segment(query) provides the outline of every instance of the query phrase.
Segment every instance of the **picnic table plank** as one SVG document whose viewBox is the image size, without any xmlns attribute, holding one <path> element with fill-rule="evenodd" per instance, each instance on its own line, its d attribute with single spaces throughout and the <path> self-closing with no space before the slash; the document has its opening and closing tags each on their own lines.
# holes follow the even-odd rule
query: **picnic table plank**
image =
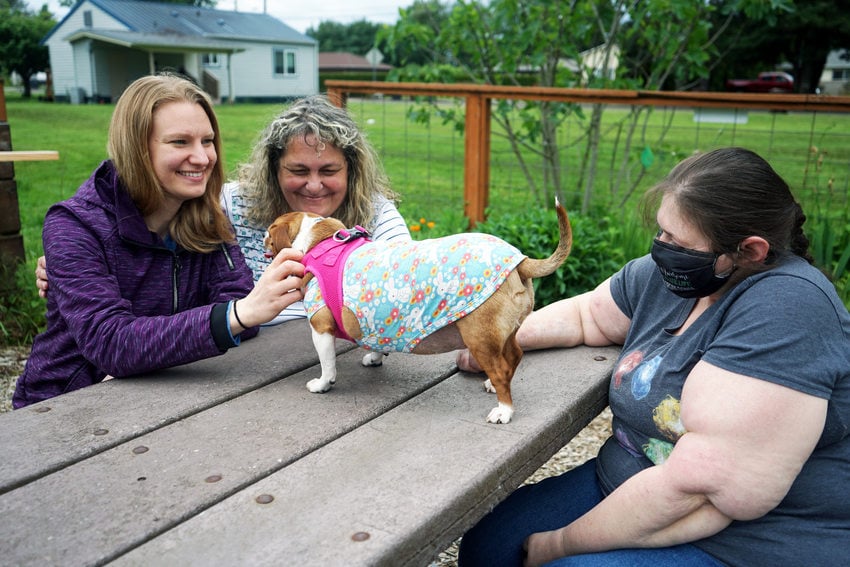
<svg viewBox="0 0 850 567">
<path fill-rule="evenodd" d="M 607 381 L 619 349 L 571 349 L 527 353 L 514 380 L 514 399 L 518 409 L 510 425 L 486 424 L 476 380 L 462 377 L 445 380 L 410 400 L 262 480 L 243 489 L 182 524 L 116 559 L 115 565 L 179 564 L 190 565 L 419 565 L 426 564 L 562 447 L 607 405 Z M 269 494 L 274 500 L 264 505 L 256 499 Z"/>
<path fill-rule="evenodd" d="M 0 496 L 0 508 L 6 518 L 16 518 L 0 527 L 0 554 L 9 564 L 100 564 L 138 545 L 337 438 L 417 394 L 456 371 L 453 354 L 423 358 L 410 355 L 390 358 L 382 368 L 361 367 L 362 350 L 349 351 L 338 357 L 339 377 L 335 388 L 324 395 L 311 394 L 304 384 L 321 372 L 317 366 L 255 388 L 267 379 L 254 379 L 252 391 L 246 385 L 234 386 L 234 381 L 248 379 L 253 372 L 269 373 L 266 367 L 276 365 L 292 344 L 271 342 L 281 348 L 279 353 L 270 352 L 270 341 L 265 341 L 264 356 L 237 371 L 237 380 L 229 377 L 216 387 L 217 394 L 199 403 L 177 405 L 184 417 L 140 434 L 122 434 L 122 443 Z M 198 374 L 187 367 L 178 372 L 183 380 L 147 383 L 147 399 L 180 397 L 176 386 L 188 389 L 187 380 L 196 384 L 187 391 L 200 391 Z M 123 400 L 127 393 L 122 380 L 103 384 L 94 399 L 101 399 L 109 389 L 123 394 L 112 401 Z M 478 410 L 482 420 L 490 400 L 481 391 Z M 228 374 L 236 368 L 218 368 L 218 374 Z M 167 393 L 149 394 L 163 386 Z M 124 406 L 134 410 L 132 402 Z"/>
<path fill-rule="evenodd" d="M 0 428 L 5 432 L 0 448 L 0 494 L 20 485 L 232 398 L 265 385 L 318 362 L 306 322 L 295 320 L 273 327 L 262 328 L 260 334 L 221 356 L 137 377 L 123 378 L 62 395 L 60 404 L 53 399 L 0 415 Z M 337 352 L 351 350 L 355 346 L 337 340 Z M 192 396 L 184 395 L 191 390 Z"/>
<path fill-rule="evenodd" d="M 8 150 L 4 151 L 0 151 L 0 162 L 29 161 L 58 160 L 59 156 L 58 151 L 47 150 L 35 151 L 28 150 L 20 151 L 15 151 Z"/>
</svg>

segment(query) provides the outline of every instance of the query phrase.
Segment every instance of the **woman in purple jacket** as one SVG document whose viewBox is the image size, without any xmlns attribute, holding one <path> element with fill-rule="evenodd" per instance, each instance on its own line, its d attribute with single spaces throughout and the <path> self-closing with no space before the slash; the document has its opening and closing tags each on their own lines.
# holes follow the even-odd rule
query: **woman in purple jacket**
<svg viewBox="0 0 850 567">
<path fill-rule="evenodd" d="M 52 206 L 46 215 L 43 230 L 44 251 L 51 268 L 46 331 L 35 338 L 30 357 L 14 392 L 13 407 L 18 408 L 102 381 L 108 375 L 119 377 L 151 371 L 221 354 L 257 332 L 256 326 L 273 319 L 283 308 L 300 299 L 300 276 L 304 274 L 297 252 L 283 250 L 255 285 L 219 202 L 223 178 L 218 124 L 208 96 L 191 82 L 173 75 L 144 76 L 129 86 L 117 103 L 109 128 L 108 149 L 110 159 L 102 163 L 71 199 Z"/>
</svg>

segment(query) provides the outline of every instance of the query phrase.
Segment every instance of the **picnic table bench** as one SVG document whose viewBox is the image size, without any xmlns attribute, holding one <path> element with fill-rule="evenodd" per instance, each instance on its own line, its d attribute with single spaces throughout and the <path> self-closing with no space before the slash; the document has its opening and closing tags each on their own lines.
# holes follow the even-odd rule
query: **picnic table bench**
<svg viewBox="0 0 850 567">
<path fill-rule="evenodd" d="M 484 421 L 496 398 L 482 390 L 483 376 L 458 373 L 453 354 L 421 356 L 393 353 L 378 369 L 360 366 L 363 351 L 341 341 L 337 342 L 339 378 L 330 393 L 310 394 L 304 384 L 320 372 L 307 325 L 301 320 L 262 330 L 259 336 L 218 357 L 138 377 L 111 380 L 0 416 L 0 563 L 11 565 L 426 565 L 529 476 L 607 406 L 607 382 L 619 349 L 582 347 L 526 353 L 512 383 L 516 412 L 510 424 L 494 425 Z"/>
</svg>

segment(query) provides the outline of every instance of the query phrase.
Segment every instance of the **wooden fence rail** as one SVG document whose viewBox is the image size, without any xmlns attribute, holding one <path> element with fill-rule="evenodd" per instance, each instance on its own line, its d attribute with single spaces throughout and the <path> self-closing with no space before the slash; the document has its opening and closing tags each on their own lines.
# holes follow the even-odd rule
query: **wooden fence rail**
<svg viewBox="0 0 850 567">
<path fill-rule="evenodd" d="M 850 113 L 850 97 L 801 94 L 769 94 L 657 91 L 499 86 L 472 84 L 400 83 L 328 80 L 326 84 L 328 94 L 339 106 L 344 106 L 350 94 L 377 95 L 398 95 L 416 97 L 452 97 L 465 99 L 464 213 L 472 225 L 484 219 L 489 198 L 490 172 L 491 102 L 496 99 L 569 102 L 581 104 L 591 104 L 716 109 Z"/>
</svg>

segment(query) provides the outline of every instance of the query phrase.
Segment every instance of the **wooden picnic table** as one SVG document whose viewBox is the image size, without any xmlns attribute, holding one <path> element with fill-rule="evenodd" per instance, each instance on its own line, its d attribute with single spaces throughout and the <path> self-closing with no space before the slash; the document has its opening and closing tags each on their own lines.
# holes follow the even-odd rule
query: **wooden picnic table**
<svg viewBox="0 0 850 567">
<path fill-rule="evenodd" d="M 310 394 L 304 384 L 320 372 L 306 323 L 295 321 L 267 329 L 223 356 L 138 377 L 111 380 L 0 416 L 0 564 L 9 565 L 347 565 L 426 565 L 514 489 L 606 407 L 608 378 L 619 349 L 586 347 L 526 353 L 512 385 L 517 412 L 509 425 L 492 425 L 484 420 L 496 397 L 483 391 L 481 375 L 458 373 L 453 354 L 422 356 L 393 353 L 379 369 L 360 366 L 363 351 L 338 340 L 338 381 L 327 394 Z"/>
</svg>

